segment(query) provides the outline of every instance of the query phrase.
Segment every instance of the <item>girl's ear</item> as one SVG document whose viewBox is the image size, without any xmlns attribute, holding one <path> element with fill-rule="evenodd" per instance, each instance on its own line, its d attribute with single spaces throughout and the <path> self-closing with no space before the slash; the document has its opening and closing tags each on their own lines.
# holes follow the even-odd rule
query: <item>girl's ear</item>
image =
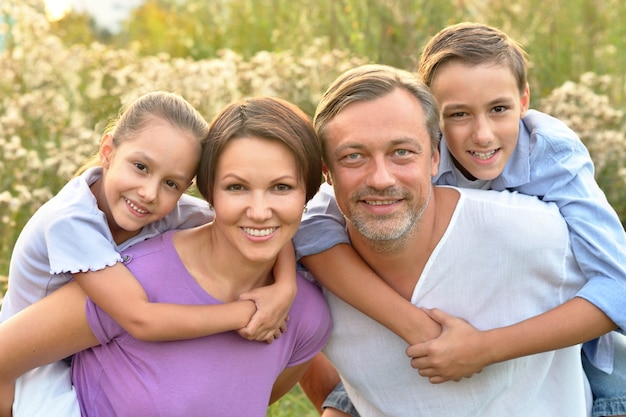
<svg viewBox="0 0 626 417">
<path fill-rule="evenodd" d="M 111 134 L 105 134 L 101 140 L 99 150 L 100 162 L 103 167 L 104 168 L 108 169 L 110 164 L 111 157 L 114 147 L 113 142 L 113 138 Z"/>
</svg>

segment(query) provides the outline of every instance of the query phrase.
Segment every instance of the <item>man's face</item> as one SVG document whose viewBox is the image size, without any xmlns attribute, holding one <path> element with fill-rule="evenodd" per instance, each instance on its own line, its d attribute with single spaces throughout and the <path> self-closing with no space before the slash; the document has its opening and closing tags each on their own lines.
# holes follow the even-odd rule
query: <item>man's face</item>
<svg viewBox="0 0 626 417">
<path fill-rule="evenodd" d="M 333 185 L 338 205 L 348 221 L 348 228 L 357 231 L 370 241 L 389 242 L 406 237 L 418 224 L 431 193 L 431 177 L 436 174 L 439 155 L 431 152 L 430 139 L 426 128 L 421 105 L 413 95 L 404 89 L 396 89 L 391 93 L 372 101 L 355 102 L 347 106 L 330 121 L 326 128 L 326 147 L 328 166 L 329 182 Z"/>
</svg>

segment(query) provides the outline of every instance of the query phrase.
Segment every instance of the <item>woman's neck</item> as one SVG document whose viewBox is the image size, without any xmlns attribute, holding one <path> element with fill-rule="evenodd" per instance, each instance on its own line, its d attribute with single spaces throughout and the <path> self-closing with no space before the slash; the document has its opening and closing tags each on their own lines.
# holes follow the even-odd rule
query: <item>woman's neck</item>
<svg viewBox="0 0 626 417">
<path fill-rule="evenodd" d="M 174 238 L 174 244 L 179 256 L 189 272 L 205 291 L 223 302 L 236 301 L 242 293 L 260 287 L 271 284 L 273 280 L 272 270 L 274 262 L 257 263 L 247 260 L 220 235 L 213 223 L 177 232 Z"/>
</svg>

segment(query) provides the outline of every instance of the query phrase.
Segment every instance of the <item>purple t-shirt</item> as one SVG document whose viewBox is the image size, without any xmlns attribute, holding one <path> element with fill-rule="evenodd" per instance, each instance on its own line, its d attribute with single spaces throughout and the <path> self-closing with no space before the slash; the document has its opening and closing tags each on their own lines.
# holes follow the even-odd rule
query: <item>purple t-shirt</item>
<svg viewBox="0 0 626 417">
<path fill-rule="evenodd" d="M 102 310 L 88 299 L 87 306 L 87 317 L 92 330 L 102 345 L 76 354 L 72 366 L 72 376 L 77 392 L 83 417 L 123 415 L 135 417 L 150 416 L 248 416 L 265 417 L 271 391 L 276 378 L 285 368 L 297 365 L 311 359 L 326 344 L 331 326 L 331 319 L 322 293 L 315 284 L 298 274 L 297 278 L 298 292 L 290 312 L 289 330 L 271 344 L 247 341 L 233 331 L 191 340 L 164 342 L 144 342 L 133 338 Z M 184 304 L 218 304 L 222 303 L 205 292 L 187 271 L 172 245 L 173 231 L 137 245 L 123 253 L 131 258 L 126 264 L 143 286 L 151 301 Z"/>
</svg>

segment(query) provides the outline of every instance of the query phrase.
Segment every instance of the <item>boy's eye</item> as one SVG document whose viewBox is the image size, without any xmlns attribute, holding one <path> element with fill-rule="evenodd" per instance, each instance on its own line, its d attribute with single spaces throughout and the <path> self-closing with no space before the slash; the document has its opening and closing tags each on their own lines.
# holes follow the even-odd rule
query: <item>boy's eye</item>
<svg viewBox="0 0 626 417">
<path fill-rule="evenodd" d="M 449 117 L 454 118 L 460 118 L 465 116 L 468 114 L 465 112 L 454 112 L 449 115 Z"/>
<path fill-rule="evenodd" d="M 500 113 L 506 111 L 507 108 L 504 106 L 497 106 L 493 108 L 493 111 L 496 113 Z"/>
</svg>

